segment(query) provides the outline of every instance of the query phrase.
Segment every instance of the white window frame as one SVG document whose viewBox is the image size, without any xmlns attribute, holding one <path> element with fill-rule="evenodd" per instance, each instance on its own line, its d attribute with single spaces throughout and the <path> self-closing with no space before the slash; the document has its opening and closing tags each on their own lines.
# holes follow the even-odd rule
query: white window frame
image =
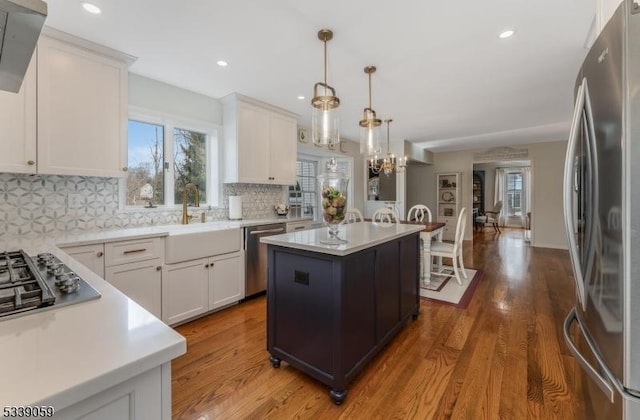
<svg viewBox="0 0 640 420">
<path fill-rule="evenodd" d="M 206 191 L 207 203 L 201 203 L 201 206 L 219 207 L 222 202 L 221 174 L 223 169 L 220 158 L 221 154 L 221 127 L 215 124 L 167 114 L 139 107 L 129 106 L 128 122 L 131 120 L 163 126 L 164 130 L 163 154 L 165 167 L 164 172 L 164 190 L 165 203 L 156 208 L 163 209 L 179 207 L 183 203 L 175 203 L 174 156 L 175 145 L 174 140 L 174 128 L 183 129 L 206 134 L 206 152 L 207 156 L 206 169 L 207 184 Z M 128 210 L 149 210 L 144 207 L 126 205 L 126 177 L 120 180 L 120 208 Z"/>
<path fill-rule="evenodd" d="M 347 208 L 353 207 L 353 203 L 354 199 L 353 194 L 354 189 L 353 185 L 354 167 L 354 162 L 353 157 L 346 155 L 337 155 L 325 153 L 319 151 L 317 154 L 306 150 L 302 152 L 297 153 L 297 160 L 310 161 L 315 161 L 317 172 L 316 176 L 326 171 L 326 165 L 331 158 L 335 158 L 339 163 L 346 164 L 348 168 L 348 173 L 346 174 L 349 178 L 347 197 Z M 314 214 L 313 222 L 322 222 L 322 215 L 320 209 L 319 189 L 317 189 L 317 210 Z"/>
</svg>

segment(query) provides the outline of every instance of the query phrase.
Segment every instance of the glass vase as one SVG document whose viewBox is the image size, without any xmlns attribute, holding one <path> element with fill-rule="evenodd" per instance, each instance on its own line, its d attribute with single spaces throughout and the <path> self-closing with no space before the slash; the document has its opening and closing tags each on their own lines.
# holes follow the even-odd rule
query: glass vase
<svg viewBox="0 0 640 420">
<path fill-rule="evenodd" d="M 343 172 L 338 171 L 336 159 L 332 158 L 327 164 L 326 171 L 318 176 L 318 180 L 320 188 L 321 196 L 320 196 L 323 220 L 328 229 L 328 238 L 319 241 L 324 244 L 337 245 L 346 243 L 346 240 L 339 238 L 340 225 L 345 223 L 347 199 L 347 191 L 349 179 Z"/>
</svg>

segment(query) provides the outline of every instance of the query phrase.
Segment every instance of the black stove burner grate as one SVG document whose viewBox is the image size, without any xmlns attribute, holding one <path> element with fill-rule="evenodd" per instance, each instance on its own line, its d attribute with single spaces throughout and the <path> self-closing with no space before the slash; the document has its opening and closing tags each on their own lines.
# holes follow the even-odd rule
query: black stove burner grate
<svg viewBox="0 0 640 420">
<path fill-rule="evenodd" d="M 42 277 L 39 271 L 31 259 L 22 249 L 18 251 L 0 253 L 0 317 L 44 306 L 55 304 L 56 297 L 54 293 Z"/>
</svg>

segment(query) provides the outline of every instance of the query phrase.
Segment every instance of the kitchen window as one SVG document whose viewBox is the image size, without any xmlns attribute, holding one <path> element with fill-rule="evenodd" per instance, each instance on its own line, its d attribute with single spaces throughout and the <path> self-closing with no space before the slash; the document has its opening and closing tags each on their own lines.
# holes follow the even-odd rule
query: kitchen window
<svg viewBox="0 0 640 420">
<path fill-rule="evenodd" d="M 296 164 L 296 168 L 297 186 L 289 186 L 290 198 L 290 206 L 293 214 L 305 217 L 312 217 L 315 219 L 318 213 L 317 206 L 317 168 L 318 162 L 314 160 L 299 159 Z"/>
<path fill-rule="evenodd" d="M 135 207 L 146 207 L 150 204 L 170 206 L 182 204 L 182 192 L 186 183 L 194 183 L 199 188 L 201 205 L 218 205 L 220 192 L 219 179 L 219 159 L 217 133 L 216 128 L 204 125 L 178 121 L 171 121 L 145 114 L 132 116 L 128 123 L 128 173 L 126 181 L 126 206 Z"/>
<path fill-rule="evenodd" d="M 319 209 L 319 196 L 317 176 L 321 172 L 323 172 L 329 159 L 327 156 L 318 156 L 303 154 L 299 154 L 296 166 L 296 170 L 297 186 L 289 186 L 289 204 L 291 208 L 291 214 L 306 217 L 311 217 L 315 220 L 321 220 Z M 339 171 L 343 172 L 352 179 L 351 159 L 338 158 L 337 161 Z M 352 186 L 350 183 L 348 197 L 352 194 Z M 348 198 L 349 202 L 353 199 Z"/>
</svg>

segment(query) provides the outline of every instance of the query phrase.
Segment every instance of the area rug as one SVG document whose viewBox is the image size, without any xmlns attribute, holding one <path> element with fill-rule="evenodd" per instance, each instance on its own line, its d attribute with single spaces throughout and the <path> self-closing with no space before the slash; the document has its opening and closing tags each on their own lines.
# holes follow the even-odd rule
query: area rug
<svg viewBox="0 0 640 420">
<path fill-rule="evenodd" d="M 426 300 L 454 306 L 460 308 L 466 308 L 470 302 L 476 288 L 483 275 L 483 271 L 470 268 L 465 269 L 468 278 L 463 280 L 463 286 L 458 284 L 453 273 L 452 267 L 444 267 L 443 271 L 448 276 L 431 275 L 431 284 L 427 285 L 421 284 L 420 291 L 420 296 Z"/>
</svg>

